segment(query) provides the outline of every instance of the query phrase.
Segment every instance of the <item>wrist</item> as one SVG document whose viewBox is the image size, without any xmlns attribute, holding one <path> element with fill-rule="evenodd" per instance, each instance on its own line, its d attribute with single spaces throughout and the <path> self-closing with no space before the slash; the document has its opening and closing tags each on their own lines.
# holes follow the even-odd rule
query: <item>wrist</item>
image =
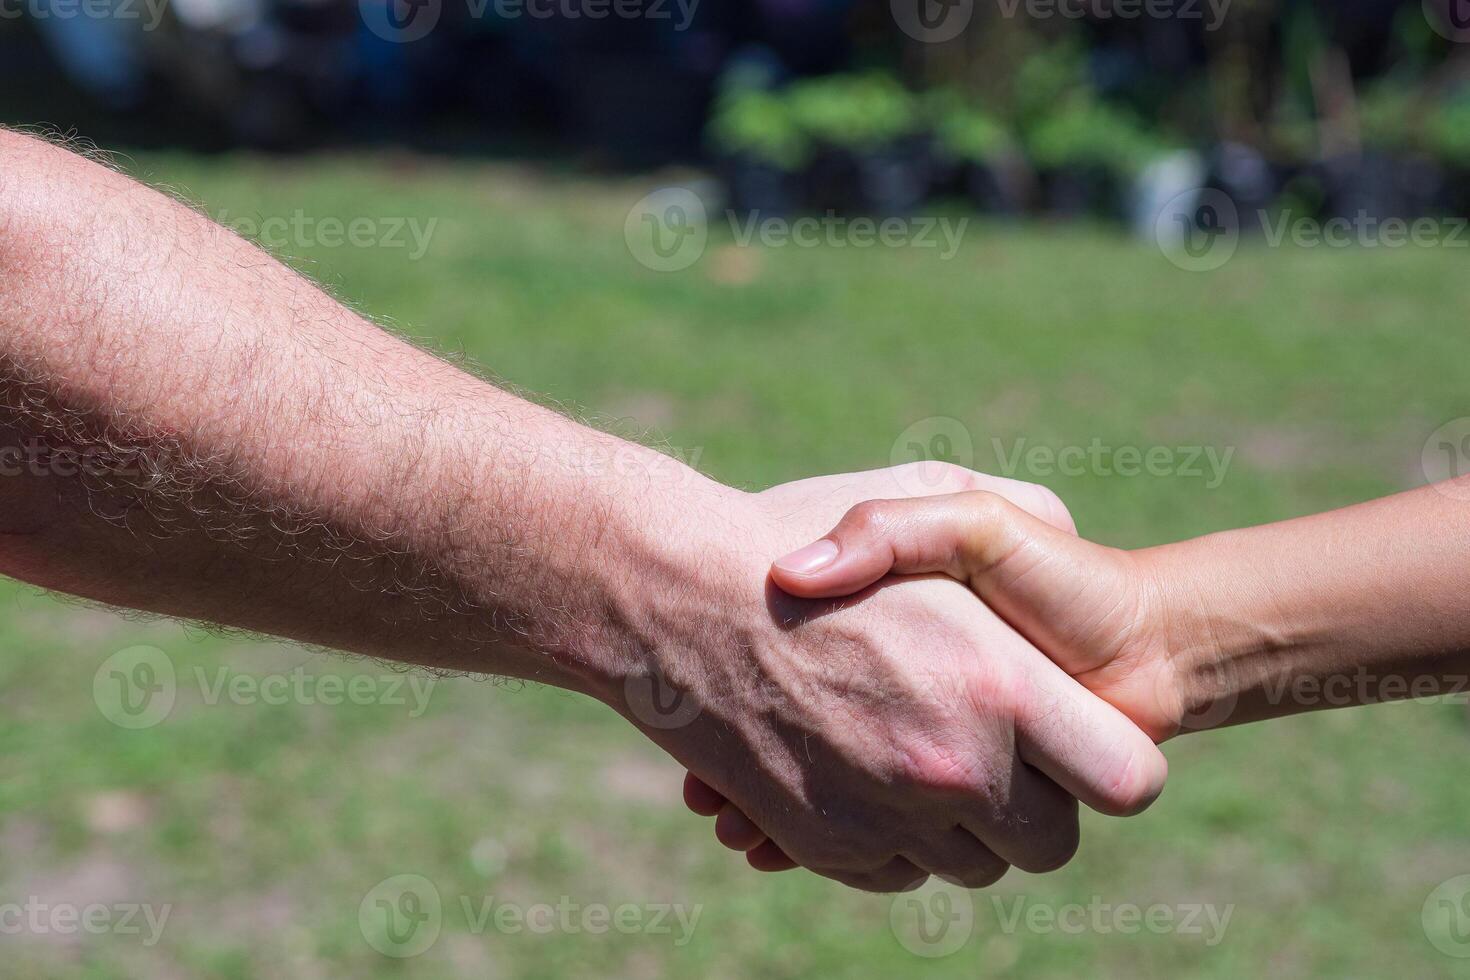
<svg viewBox="0 0 1470 980">
<path fill-rule="evenodd" d="M 595 543 L 581 550 L 592 559 L 580 587 L 588 598 L 586 616 L 567 637 L 563 649 L 550 651 L 572 687 L 625 712 L 629 686 L 652 675 L 682 691 L 697 687 L 696 665 L 714 652 L 730 649 L 730 625 L 760 604 L 767 555 L 757 556 L 752 542 L 751 495 L 717 483 L 667 457 L 641 447 L 630 447 L 620 465 L 619 488 L 596 523 Z"/>
<path fill-rule="evenodd" d="M 1272 625 L 1272 603 L 1262 595 L 1248 563 L 1236 562 L 1235 532 L 1224 532 L 1137 552 L 1155 602 L 1159 641 L 1161 703 L 1168 705 L 1179 734 L 1207 730 L 1242 721 L 1242 703 L 1259 684 L 1265 666 L 1288 641 Z"/>
</svg>

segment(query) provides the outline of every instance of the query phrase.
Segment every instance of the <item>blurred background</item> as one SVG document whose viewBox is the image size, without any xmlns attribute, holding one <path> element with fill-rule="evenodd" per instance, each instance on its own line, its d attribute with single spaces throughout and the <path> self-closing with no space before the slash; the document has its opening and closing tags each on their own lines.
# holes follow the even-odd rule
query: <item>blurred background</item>
<svg viewBox="0 0 1470 980">
<path fill-rule="evenodd" d="M 582 168 L 620 171 L 690 161 L 718 166 L 737 208 L 903 213 L 931 199 L 956 199 L 991 213 L 1115 216 L 1188 187 L 1218 186 L 1245 207 L 1287 201 L 1303 213 L 1383 218 L 1466 212 L 1465 171 L 1470 165 L 1470 92 L 1465 83 L 1470 17 L 1458 0 L 1318 2 L 1258 0 L 588 0 L 5 0 L 0 27 L 5 117 L 77 129 L 96 139 L 217 152 L 238 146 L 287 151 L 393 143 L 437 151 L 551 158 Z"/>
<path fill-rule="evenodd" d="M 0 122 L 70 139 L 231 226 L 357 307 L 593 421 L 750 490 L 810 475 L 933 457 L 1052 486 L 1091 538 L 1136 547 L 1340 506 L 1470 470 L 1468 213 L 1470 3 L 1227 0 L 334 0 L 0 0 Z M 1464 698 L 1317 713 L 1169 742 L 1171 786 L 1150 812 L 1125 822 L 1085 814 L 1082 852 L 1061 873 L 1009 876 L 991 889 L 893 898 L 855 894 L 804 873 L 756 876 L 679 803 L 680 770 L 606 708 L 556 691 L 458 678 L 425 678 L 251 638 L 127 618 L 0 582 L 0 926 L 7 974 L 19 977 L 649 977 L 1470 976 L 1470 795 Z"/>
</svg>

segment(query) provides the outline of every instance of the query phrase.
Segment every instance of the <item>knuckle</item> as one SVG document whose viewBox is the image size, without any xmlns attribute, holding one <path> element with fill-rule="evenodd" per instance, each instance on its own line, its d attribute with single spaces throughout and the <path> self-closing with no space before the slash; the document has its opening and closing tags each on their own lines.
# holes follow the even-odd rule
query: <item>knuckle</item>
<svg viewBox="0 0 1470 980">
<path fill-rule="evenodd" d="M 926 743 L 902 752 L 898 781 L 903 790 L 924 792 L 936 795 L 971 795 L 983 789 L 985 782 L 979 770 L 978 761 L 971 753 L 951 746 Z"/>
<path fill-rule="evenodd" d="M 966 695 L 974 712 L 982 718 L 1000 718 L 1009 725 L 1024 723 L 1026 712 L 1033 700 L 1032 681 L 1027 673 L 1002 660 L 994 659 L 975 666 L 965 680 Z"/>
<path fill-rule="evenodd" d="M 1008 500 L 1002 496 L 989 490 L 978 489 L 965 492 L 962 496 L 962 502 L 974 521 L 982 526 L 992 526 L 1007 516 L 1007 510 L 1010 505 Z"/>
<path fill-rule="evenodd" d="M 920 496 L 932 494 L 939 495 L 956 493 L 981 487 L 984 481 L 982 475 L 960 465 L 940 460 L 920 460 L 901 464 L 891 472 L 902 480 L 902 485 L 923 487 L 923 492 Z"/>
<path fill-rule="evenodd" d="M 849 510 L 842 523 L 844 529 L 866 536 L 875 536 L 881 534 L 889 525 L 891 516 L 888 502 L 881 500 L 868 500 L 854 506 Z"/>
<path fill-rule="evenodd" d="M 939 485 L 944 491 L 953 493 L 979 489 L 983 486 L 984 476 L 966 467 L 953 463 L 943 462 L 936 464 L 930 464 L 939 466 Z"/>
</svg>

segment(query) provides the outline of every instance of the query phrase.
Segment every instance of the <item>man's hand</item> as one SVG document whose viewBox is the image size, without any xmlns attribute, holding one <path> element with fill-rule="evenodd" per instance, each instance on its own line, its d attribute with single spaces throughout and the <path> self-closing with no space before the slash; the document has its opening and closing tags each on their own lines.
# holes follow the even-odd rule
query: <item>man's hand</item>
<svg viewBox="0 0 1470 980">
<path fill-rule="evenodd" d="M 22 451 L 26 464 L 0 478 L 0 574 L 115 605 L 216 623 L 386 659 L 529 679 L 587 693 L 615 707 L 738 807 L 795 860 L 859 887 L 900 888 L 930 870 L 980 884 L 1012 864 L 1036 870 L 1064 862 L 1076 844 L 1075 796 L 1110 812 L 1134 811 L 1157 793 L 1164 766 L 1153 744 L 1111 708 L 1086 693 L 957 584 L 939 579 L 896 582 L 839 604 L 795 600 L 770 585 L 769 561 L 816 537 L 856 500 L 903 491 L 892 479 L 836 478 L 751 496 L 714 483 L 677 462 L 525 402 L 384 332 L 237 236 L 126 177 L 42 142 L 0 131 L 0 450 Z M 666 684 L 689 695 L 672 714 L 660 694 Z M 973 488 L 968 475 L 935 491 Z"/>
<path fill-rule="evenodd" d="M 932 871 L 976 887 L 996 880 L 1010 863 L 1033 872 L 1065 864 L 1077 846 L 1076 798 L 1105 813 L 1137 813 L 1160 792 L 1167 766 L 1152 741 L 1115 710 L 1081 688 L 974 597 L 942 578 L 890 581 L 845 603 L 811 603 L 768 591 L 764 626 L 739 596 L 761 593 L 770 567 L 763 560 L 814 536 L 854 502 L 877 492 L 902 492 L 913 473 L 881 471 L 791 483 L 748 499 L 749 527 L 740 553 L 721 558 L 732 592 L 691 613 L 690 623 L 728 623 L 740 638 L 737 644 L 694 644 L 657 658 L 654 667 L 675 687 L 692 695 L 701 710 L 688 724 L 672 730 L 644 729 L 693 771 L 687 800 L 701 811 L 722 810 L 716 829 L 726 845 L 749 851 L 752 865 L 769 871 L 798 864 L 858 887 L 883 890 L 908 887 Z M 1071 527 L 1055 497 L 1038 488 L 950 468 L 938 490 L 986 486 Z"/>
</svg>

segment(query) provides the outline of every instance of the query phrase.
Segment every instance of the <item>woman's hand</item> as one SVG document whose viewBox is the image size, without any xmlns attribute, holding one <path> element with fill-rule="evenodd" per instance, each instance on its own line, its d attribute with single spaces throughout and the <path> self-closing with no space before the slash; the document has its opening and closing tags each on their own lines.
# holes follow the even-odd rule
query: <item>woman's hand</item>
<svg viewBox="0 0 1470 980">
<path fill-rule="evenodd" d="M 943 573 L 966 584 L 997 613 L 1091 691 L 1113 704 L 1158 742 L 1179 732 L 1185 711 L 1170 663 L 1165 633 L 1168 616 L 1148 562 L 1137 553 L 1092 543 L 1033 515 L 997 493 L 974 491 L 938 497 L 868 501 L 854 506 L 825 537 L 776 561 L 771 578 L 789 594 L 810 598 L 847 596 L 889 575 Z"/>
</svg>

